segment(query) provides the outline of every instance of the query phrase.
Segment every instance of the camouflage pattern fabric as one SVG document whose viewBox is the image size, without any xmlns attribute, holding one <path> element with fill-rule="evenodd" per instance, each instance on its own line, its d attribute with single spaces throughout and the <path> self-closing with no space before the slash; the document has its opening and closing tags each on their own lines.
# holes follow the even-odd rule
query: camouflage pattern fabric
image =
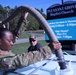
<svg viewBox="0 0 76 75">
<path fill-rule="evenodd" d="M 43 47 L 39 50 L 41 51 L 34 51 L 26 53 L 22 53 L 22 54 L 15 55 L 11 52 L 8 52 L 8 54 L 6 54 L 3 58 L 0 54 L 0 69 L 7 68 L 12 69 L 16 69 L 28 66 L 28 65 L 38 62 L 36 61 L 41 61 L 45 59 L 49 58 L 53 55 L 52 54 L 51 50 L 49 46 L 44 46 L 46 47 Z"/>
</svg>

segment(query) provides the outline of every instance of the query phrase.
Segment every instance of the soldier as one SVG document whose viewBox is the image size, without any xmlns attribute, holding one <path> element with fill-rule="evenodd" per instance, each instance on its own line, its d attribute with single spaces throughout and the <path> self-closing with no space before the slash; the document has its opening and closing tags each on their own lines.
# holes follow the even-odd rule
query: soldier
<svg viewBox="0 0 76 75">
<path fill-rule="evenodd" d="M 47 46 L 40 48 L 40 51 L 34 51 L 26 53 L 24 53 L 16 55 L 11 52 L 11 50 L 10 50 L 13 45 L 12 39 L 13 41 L 13 35 L 12 34 L 8 29 L 4 28 L 0 28 L 0 66 L 1 74 L 0 75 L 2 75 L 2 73 L 8 71 L 6 70 L 13 69 L 11 70 L 21 68 L 27 66 L 36 62 L 39 61 L 46 59 L 51 57 L 52 54 L 51 49 L 52 46 L 52 49 L 57 50 L 61 48 L 61 44 L 58 42 L 54 42 L 51 44 L 50 44 Z"/>
</svg>

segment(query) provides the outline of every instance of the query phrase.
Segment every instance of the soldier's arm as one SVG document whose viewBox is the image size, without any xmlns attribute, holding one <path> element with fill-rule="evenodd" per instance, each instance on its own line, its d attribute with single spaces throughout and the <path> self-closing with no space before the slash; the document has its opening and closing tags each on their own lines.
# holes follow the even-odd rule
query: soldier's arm
<svg viewBox="0 0 76 75">
<path fill-rule="evenodd" d="M 38 61 L 40 61 L 48 58 L 51 57 L 52 54 L 52 52 L 51 52 L 51 48 L 55 50 L 58 50 L 59 48 L 61 48 L 61 44 L 57 42 L 55 42 L 52 44 L 52 48 L 51 45 L 48 46 L 46 46 L 40 49 L 40 51 L 33 51 L 33 52 L 29 52 L 29 53 L 18 54 L 18 55 L 11 57 L 5 58 L 4 60 L 2 60 L 3 63 L 7 67 L 11 68 L 11 69 L 17 69 L 17 68 L 21 68 L 29 65 L 34 63 Z M 51 47 L 51 48 L 50 47 Z M 8 63 L 7 62 L 8 62 Z M 0 64 L 1 65 L 1 64 Z"/>
<path fill-rule="evenodd" d="M 12 68 L 19 68 L 27 66 L 36 62 L 39 61 L 46 59 L 50 57 L 51 57 L 52 53 L 50 47 L 48 46 L 46 46 L 42 48 L 41 47 L 40 51 L 34 51 L 27 53 L 20 54 L 15 56 L 12 62 L 11 67 Z"/>
</svg>

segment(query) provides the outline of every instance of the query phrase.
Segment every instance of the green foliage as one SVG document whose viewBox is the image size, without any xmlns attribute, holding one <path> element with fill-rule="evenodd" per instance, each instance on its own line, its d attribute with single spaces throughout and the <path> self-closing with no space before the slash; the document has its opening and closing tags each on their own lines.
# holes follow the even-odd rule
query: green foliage
<svg viewBox="0 0 76 75">
<path fill-rule="evenodd" d="M 3 9 L 2 5 L 0 5 L 0 14 L 4 13 L 3 14 L 5 13 L 4 7 Z"/>
<path fill-rule="evenodd" d="M 5 10 L 2 6 L 1 4 L 0 7 L 0 20 L 4 20 L 2 19 L 5 18 L 6 11 Z"/>
<path fill-rule="evenodd" d="M 27 23 L 23 25 L 25 30 L 37 30 L 42 29 L 41 25 L 40 24 L 34 17 L 34 15 L 33 17 L 30 13 L 27 19 Z M 0 20 L 4 20 L 7 16 L 7 12 L 9 16 L 10 15 L 17 9 L 17 6 L 13 7 L 15 8 L 11 8 L 8 6 L 9 11 L 5 8 L 7 7 L 3 7 L 1 4 L 0 7 Z M 17 26 L 19 19 L 22 14 L 19 13 L 16 17 L 9 22 L 10 26 L 10 28 L 9 28 L 11 31 Z M 47 16 L 43 13 L 44 11 L 42 7 L 40 10 L 36 8 L 36 10 L 40 12 L 44 17 L 45 19 L 46 17 Z M 26 22 L 26 21 L 25 20 L 25 22 Z"/>
<path fill-rule="evenodd" d="M 27 20 L 29 21 L 27 28 L 27 30 L 38 30 L 39 28 L 39 24 L 37 20 L 30 14 L 29 15 Z"/>
<path fill-rule="evenodd" d="M 10 30 L 13 31 L 17 25 L 18 22 L 21 15 L 19 12 L 19 15 L 14 18 L 9 22 L 10 24 Z M 12 12 L 11 11 L 11 13 L 12 13 Z"/>
</svg>

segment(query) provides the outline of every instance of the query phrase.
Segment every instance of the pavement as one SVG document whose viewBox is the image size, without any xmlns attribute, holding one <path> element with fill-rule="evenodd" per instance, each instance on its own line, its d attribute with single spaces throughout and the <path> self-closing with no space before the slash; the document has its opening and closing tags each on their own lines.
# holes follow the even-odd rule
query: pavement
<svg viewBox="0 0 76 75">
<path fill-rule="evenodd" d="M 37 40 L 45 40 L 45 33 L 40 33 L 40 34 L 35 33 L 35 31 L 28 31 L 29 32 L 25 32 L 31 35 L 32 34 L 34 34 L 36 36 Z M 20 38 L 16 39 L 16 40 L 15 44 L 26 43 L 24 42 L 29 42 L 29 38 L 19 39 Z M 36 31 L 37 32 L 41 32 L 41 31 Z M 43 29 L 42 32 L 45 32 L 43 31 Z"/>
<path fill-rule="evenodd" d="M 26 43 L 24 42 L 29 42 L 29 38 L 24 38 L 26 39 L 16 39 L 16 40 L 15 44 Z M 44 35 L 42 36 L 37 37 L 37 40 L 45 40 L 45 36 Z"/>
</svg>

